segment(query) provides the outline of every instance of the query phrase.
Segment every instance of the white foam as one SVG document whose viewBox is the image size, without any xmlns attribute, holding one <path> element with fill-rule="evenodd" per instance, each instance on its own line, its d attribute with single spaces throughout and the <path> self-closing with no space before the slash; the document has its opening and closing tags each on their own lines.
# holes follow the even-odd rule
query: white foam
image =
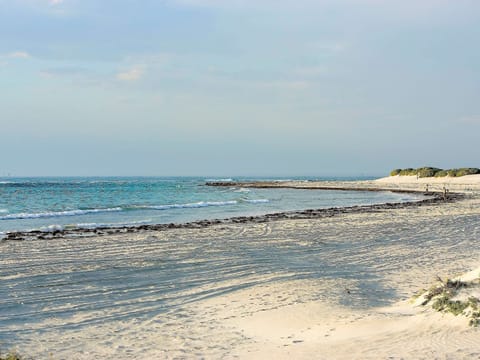
<svg viewBox="0 0 480 360">
<path fill-rule="evenodd" d="M 221 178 L 219 179 L 207 179 L 204 181 L 211 182 L 233 182 L 233 179 L 231 178 Z"/>
<path fill-rule="evenodd" d="M 208 201 L 205 202 L 203 201 L 195 203 L 177 204 L 160 205 L 156 205 L 140 207 L 141 208 L 158 210 L 162 210 L 182 208 L 199 208 L 213 206 L 223 206 L 234 205 L 238 203 L 235 199 L 231 201 L 220 201 L 216 202 Z"/>
<path fill-rule="evenodd" d="M 71 210 L 55 212 L 31 213 L 19 213 L 11 214 L 3 216 L 0 216 L 0 220 L 26 219 L 46 218 L 53 217 L 75 216 L 95 213 L 112 212 L 116 212 L 124 210 L 120 207 L 113 208 L 90 209 L 82 210 Z"/>
<path fill-rule="evenodd" d="M 240 189 L 235 189 L 234 192 L 241 193 L 247 193 L 251 191 L 250 189 L 244 188 L 238 188 Z"/>
<path fill-rule="evenodd" d="M 121 207 L 115 207 L 113 208 L 85 209 L 86 210 L 71 210 L 55 212 L 31 213 L 17 213 L 0 216 L 0 220 L 10 220 L 29 219 L 48 218 L 57 217 L 76 216 L 90 214 L 109 212 L 118 212 L 126 210 Z M 136 206 L 132 209 L 141 209 L 164 210 L 173 209 L 196 208 L 200 208 L 218 206 L 229 206 L 238 204 L 238 200 L 231 200 L 227 201 L 202 201 L 194 203 L 174 204 L 143 206 Z M 240 201 L 254 204 L 257 203 L 266 203 L 270 201 L 267 199 L 243 199 Z"/>
<path fill-rule="evenodd" d="M 151 218 L 146 220 L 135 221 L 129 222 L 107 223 L 82 223 L 71 225 L 68 226 L 68 228 L 72 227 L 73 228 L 90 229 L 94 229 L 100 227 L 118 227 L 133 226 L 147 224 L 152 222 Z"/>
<path fill-rule="evenodd" d="M 53 224 L 51 225 L 40 227 L 40 229 L 39 230 L 43 232 L 47 232 L 60 231 L 64 230 L 64 226 L 57 224 Z"/>
<path fill-rule="evenodd" d="M 245 202 L 254 204 L 261 203 L 267 203 L 270 201 L 267 199 L 244 199 L 241 201 L 245 201 Z"/>
<path fill-rule="evenodd" d="M 8 213 L 8 210 L 6 209 L 0 209 L 0 213 Z"/>
</svg>

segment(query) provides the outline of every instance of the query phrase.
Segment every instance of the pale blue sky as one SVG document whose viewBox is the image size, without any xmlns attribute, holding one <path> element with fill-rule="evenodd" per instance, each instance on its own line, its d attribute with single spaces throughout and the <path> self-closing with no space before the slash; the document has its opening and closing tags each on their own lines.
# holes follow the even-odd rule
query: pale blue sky
<svg viewBox="0 0 480 360">
<path fill-rule="evenodd" d="M 316 0 L 231 0 L 0 0 L 0 175 L 200 175 L 204 176 L 271 175 L 381 175 L 396 167 L 432 165 L 440 167 L 479 166 L 480 100 L 480 2 L 473 0 Z"/>
</svg>

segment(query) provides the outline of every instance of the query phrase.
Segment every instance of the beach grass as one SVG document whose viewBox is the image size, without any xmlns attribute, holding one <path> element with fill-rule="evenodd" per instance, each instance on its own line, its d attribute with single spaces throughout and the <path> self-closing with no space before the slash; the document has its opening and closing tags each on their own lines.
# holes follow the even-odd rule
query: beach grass
<svg viewBox="0 0 480 360">
<path fill-rule="evenodd" d="M 1 350 L 0 353 L 0 360 L 26 360 L 26 358 L 20 355 L 17 351 L 12 350 L 4 354 Z"/>
<path fill-rule="evenodd" d="M 461 297 L 461 295 L 469 294 L 469 290 L 477 288 L 480 284 L 480 277 L 472 281 L 450 280 L 452 279 L 443 280 L 438 277 L 438 283 L 427 290 L 423 290 L 415 295 L 414 299 L 421 299 L 421 305 L 425 306 L 430 304 L 433 309 L 439 312 L 446 313 L 450 313 L 456 316 L 462 315 L 469 319 L 469 325 L 476 327 L 480 325 L 480 298 L 470 295 Z"/>
</svg>

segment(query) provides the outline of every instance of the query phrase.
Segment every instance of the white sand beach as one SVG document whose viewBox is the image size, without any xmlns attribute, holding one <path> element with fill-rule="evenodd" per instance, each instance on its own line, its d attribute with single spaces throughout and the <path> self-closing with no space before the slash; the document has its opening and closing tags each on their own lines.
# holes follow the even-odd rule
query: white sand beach
<svg viewBox="0 0 480 360">
<path fill-rule="evenodd" d="M 431 287 L 437 277 L 450 278 L 469 272 L 468 281 L 480 277 L 480 175 L 451 179 L 417 179 L 413 177 L 391 177 L 369 182 L 358 182 L 350 186 L 371 186 L 422 190 L 427 183 L 442 188 L 446 183 L 451 190 L 467 192 L 467 198 L 453 203 L 340 215 L 328 218 L 308 220 L 284 220 L 261 224 L 235 224 L 202 228 L 104 236 L 86 241 L 52 240 L 37 240 L 24 247 L 21 242 L 6 242 L 1 250 L 15 255 L 17 259 L 6 266 L 22 268 L 28 264 L 32 270 L 38 265 L 55 267 L 59 260 L 75 259 L 79 266 L 106 261 L 126 250 L 132 262 L 138 254 L 164 252 L 171 240 L 193 237 L 203 246 L 214 249 L 216 243 L 236 245 L 240 242 L 253 246 L 257 244 L 306 250 L 320 244 L 331 251 L 332 263 L 347 264 L 368 276 L 369 288 L 362 287 L 359 278 L 349 275 L 342 279 L 312 278 L 301 279 L 301 264 L 295 264 L 297 278 L 292 279 L 290 272 L 265 274 L 245 273 L 244 277 L 235 279 L 239 289 L 222 293 L 221 289 L 233 286 L 231 282 L 217 284 L 218 290 L 214 296 L 198 297 L 195 301 L 180 303 L 174 310 L 149 314 L 149 318 L 134 318 L 107 320 L 115 314 L 129 312 L 134 304 L 127 301 L 100 310 L 84 311 L 75 318 L 52 318 L 36 326 L 21 339 L 19 351 L 35 358 L 70 359 L 154 359 L 188 359 L 192 358 L 225 359 L 469 359 L 480 357 L 480 328 L 469 326 L 466 317 L 440 313 L 427 306 L 415 305 L 410 299 L 419 289 Z M 372 306 L 363 302 L 365 298 L 378 291 L 383 306 Z M 151 297 L 134 300 L 144 303 L 143 307 L 153 306 L 155 293 L 153 288 Z M 347 255 L 341 250 L 346 243 L 354 243 L 353 249 Z M 67 329 L 58 327 L 66 322 L 72 325 Z M 94 318 L 105 320 L 84 325 Z M 307 256 L 317 256 L 306 251 Z"/>
<path fill-rule="evenodd" d="M 441 190 L 444 186 L 453 191 L 471 191 L 473 190 L 480 191 L 480 174 L 478 175 L 468 175 L 460 177 L 438 177 L 418 178 L 415 176 L 391 176 L 378 179 L 373 182 L 376 184 L 380 184 L 393 187 L 398 187 L 410 189 L 413 188 L 424 190 L 426 185 L 429 185 L 431 189 Z"/>
</svg>

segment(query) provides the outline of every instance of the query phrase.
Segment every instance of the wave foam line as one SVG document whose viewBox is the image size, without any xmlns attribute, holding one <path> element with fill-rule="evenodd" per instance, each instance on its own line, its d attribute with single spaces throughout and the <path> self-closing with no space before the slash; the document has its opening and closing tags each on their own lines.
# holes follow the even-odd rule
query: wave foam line
<svg viewBox="0 0 480 360">
<path fill-rule="evenodd" d="M 88 229 L 94 229 L 100 227 L 118 227 L 135 226 L 147 224 L 151 223 L 153 221 L 150 219 L 146 219 L 148 220 L 143 220 L 127 222 L 107 223 L 82 223 L 76 224 L 73 226 L 77 228 Z"/>
<path fill-rule="evenodd" d="M 143 209 L 164 210 L 182 208 L 199 208 L 213 206 L 223 206 L 234 205 L 238 203 L 238 201 L 234 200 L 230 201 L 221 201 L 215 202 L 207 201 L 205 202 L 203 201 L 195 203 L 180 204 L 158 205 L 147 206 L 143 206 L 137 207 Z"/>
<path fill-rule="evenodd" d="M 233 190 L 233 192 L 240 193 L 247 193 L 251 191 L 250 189 L 244 188 L 238 188 L 240 189 L 234 188 L 236 190 Z"/>
<path fill-rule="evenodd" d="M 151 218 L 146 220 L 142 220 L 129 222 L 107 223 L 83 223 L 62 225 L 56 224 L 45 226 L 40 227 L 39 230 L 43 232 L 51 232 L 59 230 L 61 231 L 67 229 L 95 229 L 101 227 L 103 228 L 108 227 L 118 227 L 135 226 L 152 223 Z"/>
<path fill-rule="evenodd" d="M 211 182 L 233 182 L 233 179 L 231 178 L 221 178 L 219 179 L 207 179 L 204 181 Z"/>
<path fill-rule="evenodd" d="M 19 213 L 11 214 L 3 216 L 0 216 L 0 220 L 28 219 L 47 218 L 54 217 L 75 216 L 88 214 L 108 212 L 116 212 L 124 210 L 120 207 L 113 208 L 94 209 L 78 210 L 71 210 L 55 212 L 33 213 Z"/>
<path fill-rule="evenodd" d="M 229 201 L 202 201 L 194 203 L 158 205 L 144 205 L 125 208 L 119 207 L 95 209 L 75 210 L 71 210 L 55 212 L 31 213 L 17 213 L 0 216 L 0 220 L 8 220 L 31 219 L 76 216 L 90 214 L 110 212 L 118 212 L 128 210 L 143 209 L 158 210 L 181 209 L 210 207 L 215 206 L 226 206 L 235 205 L 240 202 L 236 200 L 231 200 Z M 241 199 L 242 202 L 250 203 L 254 204 L 259 203 L 266 203 L 270 201 L 267 199 Z"/>
<path fill-rule="evenodd" d="M 260 203 L 267 203 L 270 201 L 267 199 L 243 199 L 242 201 L 249 203 L 255 204 Z"/>
</svg>

